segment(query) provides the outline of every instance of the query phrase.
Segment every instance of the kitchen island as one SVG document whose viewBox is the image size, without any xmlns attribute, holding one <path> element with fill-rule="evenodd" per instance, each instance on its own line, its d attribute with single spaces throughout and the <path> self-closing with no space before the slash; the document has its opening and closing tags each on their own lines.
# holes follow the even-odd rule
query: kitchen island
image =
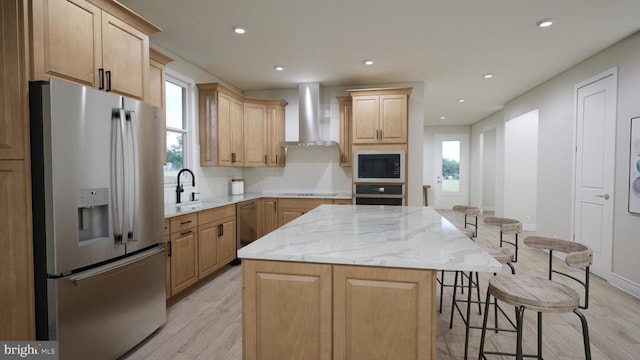
<svg viewBox="0 0 640 360">
<path fill-rule="evenodd" d="M 238 251 L 238 257 L 243 259 L 243 359 L 434 359 L 436 331 L 436 271 L 441 269 L 488 272 L 501 272 L 502 266 L 433 209 L 426 207 L 362 206 L 323 205 Z"/>
</svg>

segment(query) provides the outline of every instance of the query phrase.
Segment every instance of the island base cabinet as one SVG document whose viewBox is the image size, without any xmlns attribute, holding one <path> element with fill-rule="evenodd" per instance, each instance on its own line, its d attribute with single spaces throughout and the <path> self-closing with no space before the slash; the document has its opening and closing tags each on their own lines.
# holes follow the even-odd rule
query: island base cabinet
<svg viewBox="0 0 640 360">
<path fill-rule="evenodd" d="M 328 360 L 332 359 L 331 339 L 332 330 L 331 307 L 331 265 L 242 259 L 243 281 L 243 360 L 268 359 L 303 359 Z"/>
<path fill-rule="evenodd" d="M 333 313 L 333 332 L 334 336 L 333 349 L 335 360 L 352 359 L 414 359 L 418 360 L 435 359 L 436 324 L 435 313 L 435 272 L 431 270 L 417 270 L 390 268 L 335 265 L 333 269 L 333 296 L 334 302 Z"/>
<path fill-rule="evenodd" d="M 243 259 L 243 360 L 264 359 L 414 359 L 418 360 L 435 359 L 436 322 L 435 311 L 435 271 L 431 270 L 337 265 Z"/>
</svg>

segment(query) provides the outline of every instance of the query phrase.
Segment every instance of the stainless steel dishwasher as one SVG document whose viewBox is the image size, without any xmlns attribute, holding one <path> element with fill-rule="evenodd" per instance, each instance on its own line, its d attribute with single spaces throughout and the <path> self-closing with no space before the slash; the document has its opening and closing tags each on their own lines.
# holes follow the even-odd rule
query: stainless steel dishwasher
<svg viewBox="0 0 640 360">
<path fill-rule="evenodd" d="M 237 204 L 237 250 L 247 245 L 257 239 L 257 227 L 258 223 L 257 212 L 257 200 L 251 200 L 243 202 Z"/>
</svg>

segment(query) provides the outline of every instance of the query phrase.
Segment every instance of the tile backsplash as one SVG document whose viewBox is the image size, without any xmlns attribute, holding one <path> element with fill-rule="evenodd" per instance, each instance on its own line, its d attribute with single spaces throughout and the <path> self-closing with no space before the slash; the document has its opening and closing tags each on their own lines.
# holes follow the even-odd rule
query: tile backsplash
<svg viewBox="0 0 640 360">
<path fill-rule="evenodd" d="M 339 149 L 334 147 L 314 147 L 310 148 L 287 148 L 285 168 L 248 168 L 244 169 L 245 191 L 252 192 L 280 193 L 287 192 L 339 193 L 351 193 L 352 171 L 350 167 L 344 168 L 339 166 Z"/>
</svg>

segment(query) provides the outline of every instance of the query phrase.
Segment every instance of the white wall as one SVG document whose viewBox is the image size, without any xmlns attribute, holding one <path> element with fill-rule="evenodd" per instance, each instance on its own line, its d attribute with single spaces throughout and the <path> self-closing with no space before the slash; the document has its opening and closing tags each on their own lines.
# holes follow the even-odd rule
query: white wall
<svg viewBox="0 0 640 360">
<path fill-rule="evenodd" d="M 505 148 L 504 213 L 505 217 L 517 219 L 522 222 L 524 231 L 535 231 L 537 200 L 537 185 L 538 181 L 537 174 L 538 130 L 538 111 L 534 110 L 505 122 Z"/>
<path fill-rule="evenodd" d="M 572 237 L 574 133 L 575 129 L 575 85 L 594 76 L 614 67 L 618 67 L 618 94 L 616 148 L 614 202 L 613 277 L 612 283 L 640 297 L 640 263 L 636 260 L 640 250 L 640 242 L 637 234 L 640 227 L 640 216 L 627 211 L 630 121 L 632 117 L 640 115 L 640 32 L 630 37 L 573 67 L 507 103 L 503 111 L 481 121 L 473 126 L 473 141 L 478 141 L 479 133 L 489 124 L 498 124 L 498 152 L 500 152 L 501 127 L 500 122 L 535 109 L 539 109 L 539 129 L 537 217 L 537 233 L 544 236 L 557 236 L 568 239 Z M 502 166 L 499 159 L 497 164 L 498 170 Z M 498 200 L 496 214 L 501 205 Z"/>
<path fill-rule="evenodd" d="M 500 190 L 504 188 L 504 112 L 501 110 L 478 122 L 471 127 L 471 171 L 470 204 L 473 206 L 482 206 L 484 195 L 483 189 L 489 186 L 493 186 L 493 210 L 496 216 L 504 216 L 504 191 Z M 489 136 L 495 138 L 495 152 L 492 157 L 488 156 L 482 159 L 481 155 L 483 150 L 479 139 L 482 134 L 490 134 Z M 490 171 L 492 168 L 494 172 L 491 177 L 485 181 L 483 175 L 484 171 Z M 492 164 L 484 164 L 492 161 L 495 162 Z M 478 181 L 475 179 L 483 179 Z"/>
<path fill-rule="evenodd" d="M 479 177 L 481 180 L 481 197 L 480 202 L 482 211 L 495 211 L 496 205 L 496 140 L 496 129 L 493 128 L 481 133 L 481 139 L 482 141 L 479 154 L 481 156 L 480 165 L 480 173 Z"/>
</svg>

